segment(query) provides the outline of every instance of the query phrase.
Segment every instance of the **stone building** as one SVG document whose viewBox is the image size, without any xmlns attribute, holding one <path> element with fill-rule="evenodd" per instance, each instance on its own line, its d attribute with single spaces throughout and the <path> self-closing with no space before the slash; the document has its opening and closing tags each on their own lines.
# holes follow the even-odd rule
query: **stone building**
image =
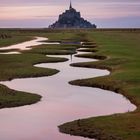
<svg viewBox="0 0 140 140">
<path fill-rule="evenodd" d="M 58 22 L 57 20 L 54 24 L 53 24 L 48 27 L 51 28 L 96 28 L 96 25 L 94 24 L 92 24 L 88 21 L 81 17 L 81 16 L 80 12 L 77 12 L 76 9 L 73 8 L 71 2 L 70 3 L 69 10 L 67 10 L 63 13 L 60 15 L 59 16 Z"/>
</svg>

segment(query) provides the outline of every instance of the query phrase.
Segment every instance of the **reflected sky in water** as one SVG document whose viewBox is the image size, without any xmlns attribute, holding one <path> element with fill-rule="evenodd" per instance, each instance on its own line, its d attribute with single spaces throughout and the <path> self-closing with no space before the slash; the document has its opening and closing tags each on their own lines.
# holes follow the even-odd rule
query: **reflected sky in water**
<svg viewBox="0 0 140 140">
<path fill-rule="evenodd" d="M 89 140 L 86 138 L 76 137 L 60 133 L 57 126 L 66 122 L 81 118 L 113 114 L 116 113 L 121 113 L 134 110 L 137 108 L 132 104 L 123 96 L 110 91 L 108 91 L 96 88 L 85 87 L 73 86 L 68 84 L 69 81 L 77 79 L 95 77 L 102 76 L 110 74 L 107 70 L 102 70 L 85 68 L 81 68 L 71 67 L 70 64 L 76 62 L 97 61 L 97 60 L 82 58 L 77 58 L 73 56 L 72 59 L 66 62 L 42 64 L 36 65 L 36 67 L 50 68 L 54 68 L 60 70 L 58 74 L 48 77 L 34 78 L 16 79 L 11 81 L 5 82 L 0 82 L 5 85 L 11 88 L 17 90 L 40 94 L 42 96 L 42 100 L 36 104 L 33 105 L 7 109 L 0 109 L 0 139 L 3 140 Z M 71 55 L 63 55 L 59 57 L 71 58 Z M 53 57 L 58 57 L 54 55 Z M 18 45 L 21 47 L 21 44 Z"/>
</svg>

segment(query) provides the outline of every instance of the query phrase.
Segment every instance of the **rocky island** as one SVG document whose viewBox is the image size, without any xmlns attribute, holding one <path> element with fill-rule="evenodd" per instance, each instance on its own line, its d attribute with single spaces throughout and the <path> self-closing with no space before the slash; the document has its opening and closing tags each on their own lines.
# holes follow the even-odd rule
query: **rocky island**
<svg viewBox="0 0 140 140">
<path fill-rule="evenodd" d="M 60 15 L 59 16 L 58 22 L 57 20 L 54 24 L 53 24 L 48 27 L 51 28 L 96 28 L 96 25 L 94 24 L 92 24 L 88 21 L 81 17 L 81 16 L 80 12 L 77 12 L 76 9 L 73 8 L 71 2 L 70 3 L 69 10 L 67 10 L 63 13 Z"/>
</svg>

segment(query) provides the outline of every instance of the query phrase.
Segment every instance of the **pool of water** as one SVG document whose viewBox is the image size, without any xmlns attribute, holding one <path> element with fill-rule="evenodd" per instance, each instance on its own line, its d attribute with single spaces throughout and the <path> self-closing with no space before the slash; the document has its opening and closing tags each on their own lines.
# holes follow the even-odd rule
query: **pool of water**
<svg viewBox="0 0 140 140">
<path fill-rule="evenodd" d="M 5 85 L 11 88 L 16 90 L 23 91 L 40 94 L 42 96 L 42 100 L 35 104 L 21 107 L 1 109 L 0 112 L 0 139 L 3 140 L 88 140 L 88 138 L 77 137 L 64 134 L 60 133 L 57 126 L 66 122 L 81 118 L 91 117 L 95 116 L 108 115 L 116 113 L 122 113 L 135 110 L 136 106 L 134 105 L 128 100 L 123 96 L 110 91 L 104 90 L 97 88 L 84 87 L 74 86 L 68 84 L 69 81 L 78 79 L 94 77 L 102 76 L 110 74 L 109 71 L 96 69 L 82 68 L 71 67 L 70 64 L 76 62 L 97 61 L 97 60 L 82 58 L 78 58 L 74 56 L 66 55 L 59 55 L 59 57 L 64 57 L 70 59 L 67 62 L 43 64 L 35 65 L 36 67 L 51 68 L 55 68 L 61 71 L 57 74 L 52 76 L 46 77 L 35 78 L 15 79 L 11 81 L 1 82 L 0 83 Z M 50 57 L 56 57 L 54 55 Z"/>
<path fill-rule="evenodd" d="M 47 41 L 48 39 L 49 38 L 41 37 L 35 37 L 35 39 L 28 41 L 22 42 L 24 43 L 20 43 L 13 45 L 12 45 L 5 47 L 1 47 L 0 50 L 6 50 L 15 49 L 24 50 L 28 50 L 32 49 L 33 46 L 36 46 L 44 44 L 51 44 L 49 45 L 54 44 L 61 44 L 57 42 L 44 42 L 42 41 Z M 5 54 L 4 52 L 3 54 Z M 14 53 L 15 55 L 15 52 Z"/>
<path fill-rule="evenodd" d="M 1 52 L 0 54 L 22 54 L 19 52 L 14 52 L 10 51 L 12 52 Z"/>
</svg>

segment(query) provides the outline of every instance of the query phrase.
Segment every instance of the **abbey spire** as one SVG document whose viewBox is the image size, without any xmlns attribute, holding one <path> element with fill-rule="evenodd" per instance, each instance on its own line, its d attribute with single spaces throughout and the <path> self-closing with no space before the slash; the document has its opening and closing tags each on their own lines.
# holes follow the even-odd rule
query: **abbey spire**
<svg viewBox="0 0 140 140">
<path fill-rule="evenodd" d="M 72 4 L 71 0 L 70 1 L 70 5 L 69 9 L 72 9 Z"/>
</svg>

